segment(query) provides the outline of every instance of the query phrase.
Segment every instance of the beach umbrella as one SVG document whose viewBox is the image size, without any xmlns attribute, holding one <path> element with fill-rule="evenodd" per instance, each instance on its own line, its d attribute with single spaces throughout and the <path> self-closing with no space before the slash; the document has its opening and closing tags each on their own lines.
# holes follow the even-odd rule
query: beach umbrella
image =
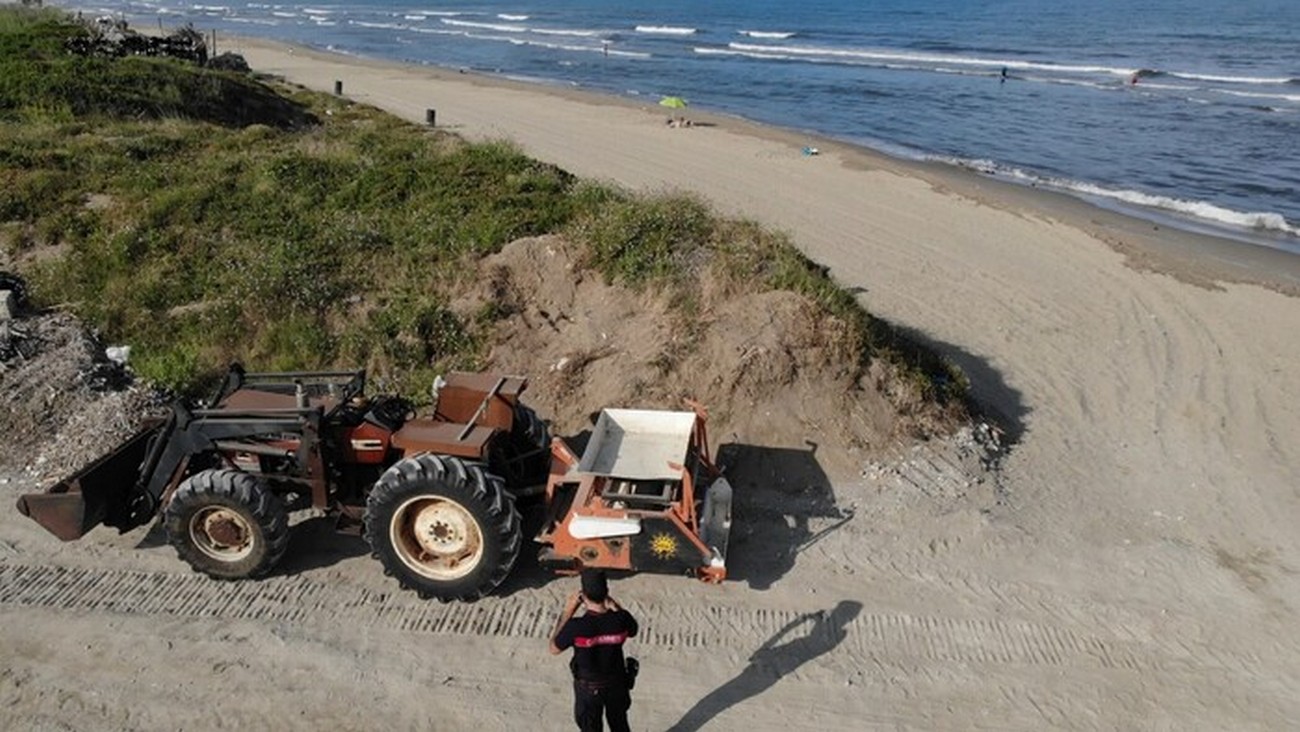
<svg viewBox="0 0 1300 732">
<path fill-rule="evenodd" d="M 660 100 L 659 104 L 663 106 L 675 109 L 681 109 L 687 107 L 688 105 L 687 101 L 678 96 L 665 96 Z"/>
</svg>

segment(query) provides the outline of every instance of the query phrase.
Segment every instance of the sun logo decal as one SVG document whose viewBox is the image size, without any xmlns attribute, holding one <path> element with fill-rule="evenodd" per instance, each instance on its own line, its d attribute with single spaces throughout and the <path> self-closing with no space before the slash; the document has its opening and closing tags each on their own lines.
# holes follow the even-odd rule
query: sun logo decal
<svg viewBox="0 0 1300 732">
<path fill-rule="evenodd" d="M 651 540 L 650 547 L 653 553 L 660 559 L 666 559 L 670 558 L 676 554 L 678 546 L 677 541 L 673 536 L 661 533 L 654 536 Z"/>
</svg>

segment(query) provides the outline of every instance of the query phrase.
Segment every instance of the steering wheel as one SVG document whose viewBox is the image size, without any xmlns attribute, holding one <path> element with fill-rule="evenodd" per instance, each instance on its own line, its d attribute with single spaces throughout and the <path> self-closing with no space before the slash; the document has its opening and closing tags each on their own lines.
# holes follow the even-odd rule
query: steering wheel
<svg viewBox="0 0 1300 732">
<path fill-rule="evenodd" d="M 369 412 L 370 416 L 376 421 L 394 430 L 401 427 L 407 420 L 414 416 L 414 406 L 412 402 L 404 398 L 396 396 L 380 396 L 372 399 Z"/>
</svg>

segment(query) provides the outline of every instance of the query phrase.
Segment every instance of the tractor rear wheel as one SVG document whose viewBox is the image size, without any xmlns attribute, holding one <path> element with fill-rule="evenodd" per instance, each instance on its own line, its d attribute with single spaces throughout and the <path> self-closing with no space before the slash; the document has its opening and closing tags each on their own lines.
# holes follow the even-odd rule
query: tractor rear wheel
<svg viewBox="0 0 1300 732">
<path fill-rule="evenodd" d="M 502 479 L 475 465 L 456 458 L 424 454 L 398 461 L 381 476 L 368 497 L 365 520 L 365 537 L 374 555 L 400 584 L 427 599 L 474 601 L 493 591 L 509 573 L 519 553 L 522 537 L 520 517 Z"/>
<path fill-rule="evenodd" d="M 283 557 L 288 545 L 289 534 L 287 513 L 282 503 L 257 476 L 236 470 L 205 470 L 190 477 L 178 487 L 164 513 L 164 524 L 168 538 L 180 557 L 198 571 L 219 579 L 239 579 L 264 575 Z"/>
<path fill-rule="evenodd" d="M 546 482 L 551 462 L 550 447 L 551 437 L 546 423 L 540 419 L 534 410 L 522 404 L 516 404 L 514 411 L 514 423 L 512 431 L 512 441 L 519 455 L 529 455 L 521 461 L 519 483 L 526 485 Z"/>
</svg>

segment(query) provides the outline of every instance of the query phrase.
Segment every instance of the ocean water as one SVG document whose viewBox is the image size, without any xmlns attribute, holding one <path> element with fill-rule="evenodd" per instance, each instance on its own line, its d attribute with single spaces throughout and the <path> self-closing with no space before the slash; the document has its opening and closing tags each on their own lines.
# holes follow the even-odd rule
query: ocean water
<svg viewBox="0 0 1300 732">
<path fill-rule="evenodd" d="M 1030 185 L 1065 191 L 1106 207 L 1300 253 L 1300 0 L 1069 0 L 733 0 L 633 2 L 629 0 L 401 1 L 300 2 L 218 0 L 108 0 L 95 11 L 128 16 L 138 24 L 193 25 L 202 29 L 285 40 L 361 55 L 481 71 L 540 83 L 568 85 L 635 98 L 684 97 L 693 107 L 824 135 L 908 158 L 936 160 Z"/>
</svg>

